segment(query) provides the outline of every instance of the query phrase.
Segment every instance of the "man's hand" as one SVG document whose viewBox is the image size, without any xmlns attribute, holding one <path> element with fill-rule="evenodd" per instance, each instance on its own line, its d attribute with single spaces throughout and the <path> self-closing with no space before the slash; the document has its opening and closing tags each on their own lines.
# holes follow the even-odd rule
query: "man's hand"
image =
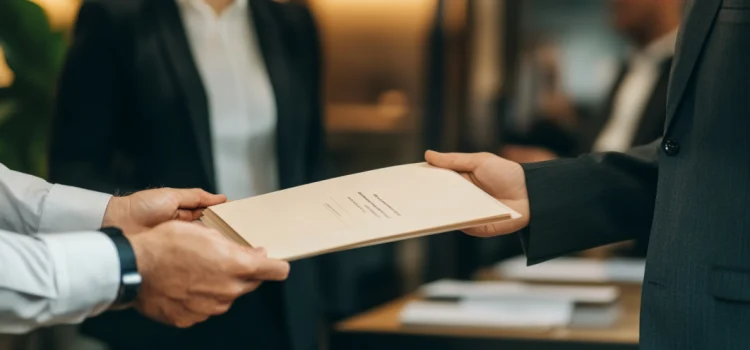
<svg viewBox="0 0 750 350">
<path fill-rule="evenodd" d="M 460 173 L 467 179 L 483 190 L 522 215 L 519 219 L 503 221 L 465 230 L 466 234 L 485 237 L 513 233 L 527 226 L 530 218 L 530 212 L 524 172 L 519 164 L 499 157 L 490 153 L 478 153 L 470 154 L 450 153 L 446 154 L 428 151 L 425 156 L 427 162 L 434 166 L 449 169 Z"/>
<path fill-rule="evenodd" d="M 226 202 L 226 196 L 211 194 L 200 189 L 180 189 L 163 188 L 141 191 L 125 197 L 113 197 L 106 210 L 102 226 L 117 226 L 127 234 L 138 233 L 170 220 L 192 221 L 199 218 L 204 208 Z"/>
<path fill-rule="evenodd" d="M 146 316 L 161 322 L 180 327 L 188 327 L 205 320 L 211 316 L 226 312 L 234 300 L 240 296 L 254 290 L 265 280 L 285 280 L 289 272 L 289 264 L 283 261 L 268 259 L 263 249 L 254 249 L 238 245 L 223 237 L 219 232 L 194 223 L 170 221 L 146 232 L 129 237 L 135 253 L 140 273 L 143 279 L 140 291 L 135 307 Z"/>
</svg>

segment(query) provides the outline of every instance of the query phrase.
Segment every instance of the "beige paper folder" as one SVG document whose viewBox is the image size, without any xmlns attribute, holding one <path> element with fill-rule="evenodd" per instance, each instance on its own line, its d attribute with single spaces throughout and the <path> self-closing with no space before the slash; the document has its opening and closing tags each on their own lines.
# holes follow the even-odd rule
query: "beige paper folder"
<svg viewBox="0 0 750 350">
<path fill-rule="evenodd" d="M 270 257 L 289 261 L 328 253 L 444 232 L 520 217 L 520 215 L 454 172 L 434 167 L 423 162 L 391 167 L 345 176 L 223 204 L 208 208 L 201 219 L 206 225 L 217 229 L 230 239 L 241 244 L 265 248 Z"/>
</svg>

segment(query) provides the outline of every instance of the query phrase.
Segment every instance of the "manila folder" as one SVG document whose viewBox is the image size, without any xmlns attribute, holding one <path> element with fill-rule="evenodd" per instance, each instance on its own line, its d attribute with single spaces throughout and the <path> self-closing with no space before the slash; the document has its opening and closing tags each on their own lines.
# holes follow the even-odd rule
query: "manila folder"
<svg viewBox="0 0 750 350">
<path fill-rule="evenodd" d="M 246 245 L 265 248 L 269 257 L 290 261 L 337 251 L 367 246 L 460 229 L 520 217 L 517 213 L 480 189 L 456 172 L 431 166 L 424 162 L 391 167 L 345 176 L 213 206 L 205 210 L 201 220 L 208 226 L 216 229 L 235 242 Z"/>
</svg>

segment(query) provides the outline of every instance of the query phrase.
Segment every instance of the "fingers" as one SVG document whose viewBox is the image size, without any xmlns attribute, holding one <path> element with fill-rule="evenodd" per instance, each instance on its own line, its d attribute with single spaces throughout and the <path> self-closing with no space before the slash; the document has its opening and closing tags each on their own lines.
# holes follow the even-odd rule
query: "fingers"
<svg viewBox="0 0 750 350">
<path fill-rule="evenodd" d="M 251 280 L 251 281 L 244 282 L 241 294 L 242 295 L 252 292 L 259 288 L 262 283 L 263 282 L 259 281 Z"/>
<path fill-rule="evenodd" d="M 451 170 L 458 172 L 472 172 L 492 156 L 487 153 L 442 153 L 431 151 L 426 151 L 425 158 L 428 163 L 434 166 Z"/>
<path fill-rule="evenodd" d="M 163 297 L 148 301 L 140 301 L 136 304 L 136 308 L 145 315 L 159 322 L 181 328 L 187 328 L 204 321 L 210 317 L 209 313 L 196 312 L 192 311 L 187 308 L 179 301 Z"/>
<path fill-rule="evenodd" d="M 173 220 L 186 221 L 193 221 L 193 217 L 192 212 L 191 210 L 179 209 L 174 213 L 174 214 L 172 218 Z"/>
<path fill-rule="evenodd" d="M 184 235 L 189 233 L 191 234 L 208 235 L 212 235 L 217 237 L 221 237 L 221 234 L 217 231 L 213 229 L 209 228 L 204 225 L 195 223 L 191 220 L 180 220 L 182 221 L 172 220 L 174 221 L 169 221 L 160 225 L 158 228 L 164 228 L 167 230 L 175 233 Z"/>
<path fill-rule="evenodd" d="M 266 256 L 267 258 L 267 252 L 264 247 L 260 247 L 256 248 L 249 248 L 256 254 L 265 258 Z"/>
<path fill-rule="evenodd" d="M 188 328 L 198 323 L 202 322 L 206 320 L 210 317 L 210 314 L 194 312 L 183 306 L 178 304 L 173 304 L 172 310 L 165 310 L 166 312 L 167 319 L 170 323 L 179 328 Z"/>
<path fill-rule="evenodd" d="M 199 219 L 203 213 L 203 209 L 178 209 L 172 218 L 173 220 L 188 221 L 194 221 Z"/>
<path fill-rule="evenodd" d="M 238 264 L 238 275 L 244 278 L 251 280 L 284 281 L 288 276 L 290 267 L 287 262 L 279 260 L 266 258 L 264 254 L 260 254 L 255 251 L 249 251 L 246 249 L 241 249 L 237 259 Z"/>
<path fill-rule="evenodd" d="M 518 224 L 511 220 L 507 220 L 471 228 L 465 229 L 464 228 L 463 232 L 469 235 L 479 237 L 491 237 L 499 235 L 509 234 L 515 232 L 519 230 Z"/>
<path fill-rule="evenodd" d="M 190 210 L 190 215 L 192 219 L 190 220 L 199 220 L 202 215 L 204 210 L 202 209 L 192 209 L 194 210 Z"/>
<path fill-rule="evenodd" d="M 196 301 L 190 301 L 190 309 L 195 311 L 208 313 L 214 315 L 218 313 L 223 313 L 224 307 L 229 305 L 238 298 L 259 288 L 263 282 L 259 280 L 246 280 L 236 276 L 232 281 L 224 284 L 210 286 L 201 290 L 196 290 L 191 293 L 191 298 L 197 298 Z"/>
<path fill-rule="evenodd" d="M 174 189 L 173 194 L 178 202 L 178 207 L 181 209 L 189 209 L 204 208 L 226 202 L 226 197 L 223 195 L 218 195 L 209 193 L 201 189 Z"/>
<path fill-rule="evenodd" d="M 231 306 L 234 299 L 221 301 L 215 298 L 198 296 L 193 296 L 184 303 L 185 308 L 191 312 L 197 314 L 213 316 L 222 314 L 228 311 Z"/>
</svg>

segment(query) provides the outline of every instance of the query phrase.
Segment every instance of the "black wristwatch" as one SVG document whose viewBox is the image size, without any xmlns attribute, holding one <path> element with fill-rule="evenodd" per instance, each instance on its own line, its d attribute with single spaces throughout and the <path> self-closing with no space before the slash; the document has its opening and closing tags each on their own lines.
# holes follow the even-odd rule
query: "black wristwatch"
<svg viewBox="0 0 750 350">
<path fill-rule="evenodd" d="M 120 308 L 128 306 L 135 300 L 138 295 L 142 279 L 138 269 L 135 253 L 130 242 L 119 228 L 113 227 L 105 227 L 100 230 L 111 238 L 116 247 L 119 256 L 120 264 L 120 284 L 117 297 L 113 303 L 112 308 Z"/>
</svg>

